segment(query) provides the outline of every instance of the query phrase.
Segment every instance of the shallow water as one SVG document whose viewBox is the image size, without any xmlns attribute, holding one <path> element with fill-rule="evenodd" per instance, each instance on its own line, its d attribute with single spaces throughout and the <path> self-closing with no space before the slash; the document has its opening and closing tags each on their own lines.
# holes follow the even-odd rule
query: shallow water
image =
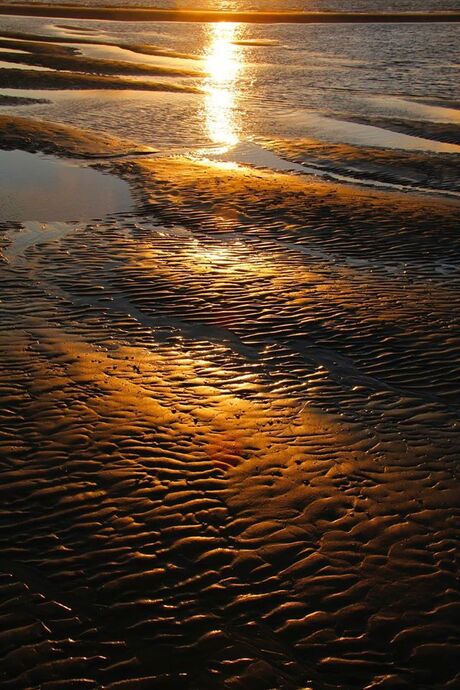
<svg viewBox="0 0 460 690">
<path fill-rule="evenodd" d="M 85 108 L 81 107 L 81 94 L 76 92 L 74 98 L 56 93 L 51 105 L 34 107 L 34 116 L 137 138 L 154 146 L 188 148 L 244 142 L 263 136 L 267 139 L 307 137 L 361 145 L 374 145 L 411 150 L 424 147 L 434 151 L 446 150 L 459 143 L 459 112 L 450 104 L 460 97 L 456 53 L 460 32 L 459 25 L 410 25 L 354 26 L 352 30 L 340 25 L 284 26 L 155 24 L 143 23 L 126 26 L 119 22 L 76 21 L 54 22 L 47 20 L 4 17 L 5 28 L 73 38 L 72 27 L 91 27 L 96 40 L 124 45 L 143 43 L 194 55 L 200 60 L 185 61 L 179 58 L 148 55 L 106 46 L 80 46 L 81 54 L 180 68 L 191 64 L 205 69 L 204 77 L 184 80 L 204 91 L 203 95 L 135 95 L 120 93 L 89 92 L 84 96 Z M 294 127 L 290 112 L 304 119 L 300 127 Z M 369 127 L 378 126 L 376 131 L 357 127 L 356 118 Z M 278 43 L 263 46 L 264 40 Z"/>
<path fill-rule="evenodd" d="M 362 146 L 409 151 L 423 151 L 458 154 L 460 153 L 460 145 L 445 143 L 408 135 L 377 127 L 359 124 L 331 118 L 327 118 L 305 111 L 298 110 L 279 117 L 287 122 L 291 132 L 295 131 L 300 138 L 305 132 L 315 140 L 334 143 L 344 143 Z"/>
<path fill-rule="evenodd" d="M 1 182 L 0 205 L 0 221 L 49 221 L 88 220 L 121 211 L 129 211 L 132 205 L 132 199 L 128 185 L 115 176 L 105 174 L 89 168 L 84 168 L 52 157 L 39 155 L 17 151 L 0 151 L 0 176 Z"/>
</svg>

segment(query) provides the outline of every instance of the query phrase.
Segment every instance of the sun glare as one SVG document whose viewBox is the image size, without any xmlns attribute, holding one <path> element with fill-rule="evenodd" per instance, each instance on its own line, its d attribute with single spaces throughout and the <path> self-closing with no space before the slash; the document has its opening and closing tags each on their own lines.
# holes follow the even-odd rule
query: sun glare
<svg viewBox="0 0 460 690">
<path fill-rule="evenodd" d="M 235 116 L 237 106 L 236 101 L 237 82 L 242 66 L 239 60 L 238 47 L 234 43 L 238 37 L 239 25 L 235 23 L 217 23 L 208 25 L 209 37 L 208 49 L 205 59 L 205 68 L 208 76 L 205 85 L 205 117 L 208 134 L 212 142 L 227 149 L 239 142 L 238 128 Z"/>
</svg>

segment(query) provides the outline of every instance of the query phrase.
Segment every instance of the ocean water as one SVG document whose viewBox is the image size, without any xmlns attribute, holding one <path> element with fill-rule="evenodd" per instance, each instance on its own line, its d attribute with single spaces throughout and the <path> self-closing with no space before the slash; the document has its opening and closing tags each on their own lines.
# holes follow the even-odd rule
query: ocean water
<svg viewBox="0 0 460 690">
<path fill-rule="evenodd" d="M 74 0 L 73 4 L 79 4 L 97 6 L 158 7 L 165 8 L 185 8 L 196 9 L 201 8 L 217 10 L 257 10 L 261 11 L 294 9 L 305 11 L 347 11 L 351 12 L 410 11 L 423 11 L 458 10 L 460 6 L 458 0 L 305 0 L 198 0 L 155 0 L 149 3 L 144 0 Z M 64 4 L 59 0 L 49 0 L 50 4 Z M 42 0 L 31 0 L 31 2 L 39 2 Z"/>
<path fill-rule="evenodd" d="M 163 150 L 173 147 L 179 150 L 281 140 L 298 141 L 310 139 L 324 143 L 359 145 L 393 150 L 455 152 L 458 145 L 459 112 L 455 107 L 460 97 L 459 63 L 457 49 L 460 38 L 459 24 L 309 25 L 283 24 L 266 25 L 157 23 L 84 22 L 86 34 L 79 33 L 80 22 L 76 20 L 57 21 L 4 17 L 4 30 L 18 30 L 77 41 L 73 46 L 84 57 L 122 60 L 130 63 L 153 63 L 176 69 L 191 69 L 202 72 L 202 76 L 162 78 L 167 82 L 196 87 L 197 94 L 177 94 L 124 91 L 37 91 L 5 90 L 10 95 L 35 95 L 51 102 L 24 109 L 35 116 L 130 137 Z M 126 49 L 107 45 L 150 44 L 171 52 L 169 57 L 146 56 Z M 309 159 L 309 150 L 296 147 L 305 164 Z M 94 36 L 95 45 L 77 44 L 82 35 L 87 43 Z M 174 57 L 177 51 L 186 57 Z"/>
</svg>

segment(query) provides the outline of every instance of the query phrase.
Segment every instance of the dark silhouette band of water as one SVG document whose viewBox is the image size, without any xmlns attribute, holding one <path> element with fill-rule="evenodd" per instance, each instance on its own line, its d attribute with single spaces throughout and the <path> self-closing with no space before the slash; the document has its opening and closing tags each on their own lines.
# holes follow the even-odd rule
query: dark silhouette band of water
<svg viewBox="0 0 460 690">
<path fill-rule="evenodd" d="M 17 3 L 13 4 L 0 4 L 0 14 L 13 15 L 105 20 L 134 21 L 218 22 L 222 21 L 250 23 L 373 23 L 420 22 L 460 22 L 460 11 L 413 12 L 331 12 L 275 11 L 227 11 L 200 9 L 193 10 L 138 7 L 134 8 L 112 7 L 90 7 L 65 4 L 61 5 Z"/>
</svg>

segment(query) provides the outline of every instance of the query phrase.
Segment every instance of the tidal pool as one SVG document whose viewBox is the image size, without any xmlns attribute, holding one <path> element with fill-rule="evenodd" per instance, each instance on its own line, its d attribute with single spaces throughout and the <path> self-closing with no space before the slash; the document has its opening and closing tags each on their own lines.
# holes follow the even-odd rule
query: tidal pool
<svg viewBox="0 0 460 690">
<path fill-rule="evenodd" d="M 53 157 L 34 154 L 17 150 L 0 152 L 0 178 L 1 182 L 0 203 L 0 221 L 54 221 L 87 220 L 106 216 L 111 213 L 129 210 L 132 206 L 132 199 L 129 186 L 124 182 L 115 176 Z"/>
</svg>

